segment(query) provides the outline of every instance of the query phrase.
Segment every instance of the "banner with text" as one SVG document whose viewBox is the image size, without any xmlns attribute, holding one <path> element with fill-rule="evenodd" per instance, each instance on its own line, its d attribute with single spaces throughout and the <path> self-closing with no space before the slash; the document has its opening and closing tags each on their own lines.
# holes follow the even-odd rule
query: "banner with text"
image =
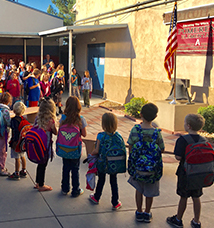
<svg viewBox="0 0 214 228">
<path fill-rule="evenodd" d="M 177 55 L 205 55 L 209 55 L 213 53 L 214 39 L 213 35 L 214 31 L 214 20 L 210 19 L 196 21 L 180 23 L 177 24 L 177 28 L 178 34 L 177 33 L 178 41 Z"/>
</svg>

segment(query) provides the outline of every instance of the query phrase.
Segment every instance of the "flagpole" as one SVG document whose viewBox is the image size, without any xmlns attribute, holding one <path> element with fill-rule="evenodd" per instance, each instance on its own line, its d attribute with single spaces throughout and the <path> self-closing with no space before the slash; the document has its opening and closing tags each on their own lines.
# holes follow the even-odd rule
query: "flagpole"
<svg viewBox="0 0 214 228">
<path fill-rule="evenodd" d="M 176 58 L 177 60 L 176 56 L 177 58 L 176 52 L 175 50 L 174 57 L 174 84 L 173 82 L 174 90 L 174 97 L 172 101 L 171 100 L 170 104 L 176 104 Z"/>
</svg>

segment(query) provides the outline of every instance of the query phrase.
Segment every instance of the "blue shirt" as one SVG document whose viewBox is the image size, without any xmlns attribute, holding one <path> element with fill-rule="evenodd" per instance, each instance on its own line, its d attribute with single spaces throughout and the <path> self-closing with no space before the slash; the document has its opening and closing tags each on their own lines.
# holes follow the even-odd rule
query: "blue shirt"
<svg viewBox="0 0 214 228">
<path fill-rule="evenodd" d="M 72 86 L 78 86 L 78 77 L 73 84 L 72 82 Z M 72 78 L 76 78 L 78 76 L 76 75 L 71 75 Z"/>
<path fill-rule="evenodd" d="M 38 85 L 36 88 L 32 89 L 30 89 L 28 99 L 30 101 L 39 101 L 40 95 L 40 88 Z M 35 85 L 39 84 L 39 83 L 38 79 L 33 77 L 34 78 L 30 77 L 26 80 L 28 80 L 28 84 L 29 88 Z"/>
<path fill-rule="evenodd" d="M 84 129 L 87 125 L 87 123 L 84 117 L 83 116 L 79 116 L 81 117 L 82 125 L 81 129 Z M 64 114 L 62 114 L 60 121 L 60 123 L 64 120 L 66 119 L 66 115 Z"/>
</svg>

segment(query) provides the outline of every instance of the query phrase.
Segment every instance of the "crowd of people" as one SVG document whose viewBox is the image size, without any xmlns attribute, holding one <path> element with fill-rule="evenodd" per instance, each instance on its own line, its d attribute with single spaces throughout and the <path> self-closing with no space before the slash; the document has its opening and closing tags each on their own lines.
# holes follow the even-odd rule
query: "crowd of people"
<svg viewBox="0 0 214 228">
<path fill-rule="evenodd" d="M 61 102 L 63 93 L 65 89 L 65 79 L 64 64 L 59 64 L 55 69 L 55 64 L 53 60 L 50 59 L 50 55 L 48 54 L 43 62 L 41 69 L 38 69 L 35 62 L 25 64 L 25 61 L 20 61 L 18 66 L 14 63 L 13 59 L 9 59 L 6 65 L 3 62 L 2 58 L 0 58 L 0 94 L 7 91 L 12 95 L 12 104 L 10 108 L 12 109 L 15 102 L 19 100 L 23 101 L 27 107 L 33 107 L 38 106 L 39 100 L 43 97 L 52 97 L 58 109 L 57 115 L 63 113 L 61 108 L 62 106 Z M 72 94 L 70 95 L 77 96 L 80 100 L 80 94 L 83 93 L 84 104 L 86 107 L 90 107 L 90 103 L 89 98 L 93 88 L 92 83 L 92 79 L 90 78 L 89 71 L 85 71 L 85 73 L 82 78 L 77 72 L 75 68 L 72 69 L 71 81 L 68 79 L 68 87 L 70 83 Z"/>
</svg>

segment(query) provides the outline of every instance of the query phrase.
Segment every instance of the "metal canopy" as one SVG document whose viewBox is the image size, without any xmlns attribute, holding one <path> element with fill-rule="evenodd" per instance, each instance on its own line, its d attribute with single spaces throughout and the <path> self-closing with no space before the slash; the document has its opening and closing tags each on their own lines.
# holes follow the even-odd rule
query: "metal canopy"
<svg viewBox="0 0 214 228">
<path fill-rule="evenodd" d="M 56 36 L 64 36 L 69 35 L 69 32 L 72 31 L 72 34 L 75 35 L 80 34 L 93 32 L 102 31 L 110 29 L 115 29 L 126 28 L 129 26 L 126 24 L 109 24 L 107 25 L 96 25 L 78 26 L 66 26 L 40 32 L 39 31 L 39 36 L 55 37 Z"/>
<path fill-rule="evenodd" d="M 40 38 L 39 34 L 38 33 L 34 33 L 20 32 L 16 33 L 10 32 L 5 32 L 1 31 L 0 34 L 0 38 L 22 38 L 20 39 L 25 38 Z"/>
</svg>

